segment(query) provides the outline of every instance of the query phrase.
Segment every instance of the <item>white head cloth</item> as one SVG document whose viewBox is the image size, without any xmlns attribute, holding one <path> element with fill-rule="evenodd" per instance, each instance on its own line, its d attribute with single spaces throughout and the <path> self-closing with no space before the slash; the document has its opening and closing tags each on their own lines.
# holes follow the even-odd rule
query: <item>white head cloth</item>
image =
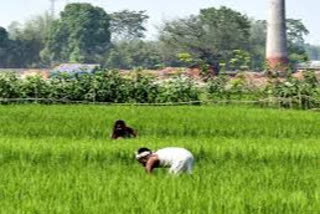
<svg viewBox="0 0 320 214">
<path fill-rule="evenodd" d="M 136 153 L 136 159 L 138 160 L 142 158 L 146 157 L 151 154 L 153 153 L 150 151 L 146 151 L 141 153 L 140 154 Z"/>
</svg>

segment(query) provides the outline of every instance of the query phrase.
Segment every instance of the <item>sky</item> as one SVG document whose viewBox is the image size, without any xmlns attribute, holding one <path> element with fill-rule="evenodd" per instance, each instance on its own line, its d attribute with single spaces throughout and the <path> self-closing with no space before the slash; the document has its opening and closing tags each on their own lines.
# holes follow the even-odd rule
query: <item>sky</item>
<svg viewBox="0 0 320 214">
<path fill-rule="evenodd" d="M 198 14 L 201 8 L 227 6 L 246 14 L 250 17 L 257 19 L 266 19 L 267 13 L 268 0 L 56 0 L 56 15 L 60 12 L 68 2 L 89 2 L 97 6 L 101 6 L 109 13 L 125 9 L 134 10 L 146 10 L 150 18 L 147 25 L 148 29 L 147 37 L 151 39 L 156 37 L 157 30 L 156 26 L 158 26 L 165 20 L 169 20 L 175 18 L 181 18 L 193 14 Z M 287 17 L 290 18 L 301 19 L 310 32 L 306 39 L 308 43 L 320 45 L 320 26 L 319 28 L 320 17 L 319 12 L 320 4 L 320 0 L 308 0 L 304 1 L 300 0 L 287 0 Z M 50 8 L 50 0 L 0 0 L 6 3 L 2 3 L 0 9 L 0 26 L 6 27 L 13 21 L 17 21 L 22 23 L 27 19 L 33 16 L 41 14 Z"/>
</svg>

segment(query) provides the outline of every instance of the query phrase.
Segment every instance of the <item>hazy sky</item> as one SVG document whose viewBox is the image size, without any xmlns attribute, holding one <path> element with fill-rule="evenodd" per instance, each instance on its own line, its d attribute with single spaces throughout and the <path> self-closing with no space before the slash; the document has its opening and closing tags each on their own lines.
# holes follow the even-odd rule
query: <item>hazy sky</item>
<svg viewBox="0 0 320 214">
<path fill-rule="evenodd" d="M 266 19 L 267 15 L 267 4 L 268 0 L 86 0 L 88 1 L 57 0 L 56 7 L 57 15 L 67 2 L 90 2 L 98 6 L 104 7 L 107 12 L 119 11 L 123 9 L 138 10 L 146 10 L 150 18 L 148 25 L 148 37 L 151 38 L 157 33 L 155 26 L 160 24 L 164 20 L 175 18 L 198 13 L 199 9 L 208 7 L 225 5 L 235 9 L 257 19 Z M 320 45 L 320 17 L 319 13 L 320 5 L 320 0 L 287 0 L 287 17 L 291 18 L 302 19 L 309 30 L 311 34 L 307 37 L 307 41 L 311 43 Z M 31 16 L 40 14 L 49 9 L 50 4 L 48 0 L 2 0 L 3 2 L 0 7 L 0 26 L 6 27 L 13 21 L 17 21 L 22 22 Z"/>
</svg>

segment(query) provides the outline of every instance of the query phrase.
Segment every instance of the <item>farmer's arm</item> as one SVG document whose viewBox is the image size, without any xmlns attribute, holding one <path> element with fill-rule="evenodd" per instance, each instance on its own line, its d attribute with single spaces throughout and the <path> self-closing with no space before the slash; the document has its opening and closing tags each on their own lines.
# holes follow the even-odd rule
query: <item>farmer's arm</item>
<svg viewBox="0 0 320 214">
<path fill-rule="evenodd" d="M 137 137 L 137 133 L 138 135 L 137 130 L 133 130 L 132 135 L 135 137 Z"/>
<path fill-rule="evenodd" d="M 111 136 L 112 139 L 117 139 L 118 138 L 117 134 L 113 131 L 112 135 Z"/>
<path fill-rule="evenodd" d="M 137 135 L 137 131 L 129 127 L 128 128 L 127 126 L 128 132 L 130 135 L 131 136 L 136 137 Z"/>
<path fill-rule="evenodd" d="M 148 162 L 147 163 L 145 168 L 147 173 L 150 174 L 152 173 L 152 171 L 156 166 L 159 160 L 158 159 L 155 155 L 154 157 L 149 158 Z"/>
</svg>

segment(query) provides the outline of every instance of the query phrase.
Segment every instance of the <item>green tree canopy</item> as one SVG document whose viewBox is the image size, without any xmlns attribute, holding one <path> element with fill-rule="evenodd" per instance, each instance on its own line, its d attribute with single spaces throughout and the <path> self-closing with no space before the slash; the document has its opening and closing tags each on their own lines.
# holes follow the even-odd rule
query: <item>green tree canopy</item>
<svg viewBox="0 0 320 214">
<path fill-rule="evenodd" d="M 110 17 L 101 7 L 95 7 L 90 4 L 84 3 L 74 3 L 66 6 L 60 15 L 60 19 L 54 21 L 49 33 L 48 36 L 45 47 L 41 54 L 43 60 L 51 62 L 57 61 L 58 62 L 71 62 L 92 63 L 96 63 L 102 61 L 103 57 L 110 45 L 110 33 L 109 29 L 110 25 Z"/>
<path fill-rule="evenodd" d="M 21 63 L 25 63 L 25 53 L 24 49 L 19 50 L 20 47 L 24 47 L 24 44 L 20 41 L 16 41 L 10 40 L 9 35 L 6 29 L 1 27 L 0 28 L 0 67 L 7 68 L 14 68 L 21 67 Z"/>
<path fill-rule="evenodd" d="M 9 27 L 9 38 L 16 44 L 12 45 L 21 53 L 14 53 L 20 55 L 18 63 L 20 67 L 40 67 L 45 66 L 40 63 L 40 52 L 44 47 L 45 43 L 45 39 L 49 31 L 52 21 L 52 17 L 46 13 L 43 15 L 35 16 L 28 20 L 22 25 L 17 22 L 13 22 Z"/>
<path fill-rule="evenodd" d="M 216 8 L 212 7 L 212 8 L 203 9 L 198 16 L 190 16 L 183 19 L 179 19 L 168 22 L 166 22 L 161 30 L 160 36 L 160 40 L 169 46 L 177 47 L 178 52 L 187 52 L 192 54 L 194 58 L 199 58 L 211 64 L 214 64 L 223 59 L 223 60 L 228 61 L 231 56 L 233 51 L 237 49 L 248 49 L 248 38 L 250 34 L 250 22 L 246 15 L 245 15 L 226 7 Z"/>
<path fill-rule="evenodd" d="M 136 11 L 122 10 L 124 11 L 115 12 L 111 14 L 111 25 L 110 30 L 112 34 L 112 40 L 116 41 L 123 40 L 131 40 L 140 39 L 145 37 L 145 30 L 146 32 L 145 24 L 149 18 L 149 17 L 150 16 L 146 15 L 146 11 Z"/>
<path fill-rule="evenodd" d="M 2 27 L 0 27 L 0 45 L 4 45 L 8 39 L 8 33 L 6 29 Z"/>
<path fill-rule="evenodd" d="M 7 51 L 8 46 L 7 48 L 8 38 L 8 33 L 5 28 L 1 27 L 0 28 L 0 67 L 6 67 L 6 63 L 7 53 L 8 49 Z"/>
<path fill-rule="evenodd" d="M 305 48 L 305 36 L 309 34 L 308 30 L 303 23 L 302 20 L 296 19 L 287 19 L 287 25 L 288 45 L 289 59 L 293 64 L 305 61 L 309 60 L 308 59 L 308 55 Z"/>
<path fill-rule="evenodd" d="M 310 45 L 312 44 L 307 44 L 303 47 L 305 47 L 306 51 L 308 54 L 309 59 L 312 60 L 320 60 L 320 46 Z"/>
<path fill-rule="evenodd" d="M 104 66 L 110 68 L 133 69 L 131 68 L 137 67 L 152 68 L 156 68 L 162 61 L 161 54 L 159 50 L 158 43 L 151 41 L 131 40 L 133 41 L 125 41 L 117 42 L 114 46 L 108 53 L 105 62 Z"/>
</svg>

